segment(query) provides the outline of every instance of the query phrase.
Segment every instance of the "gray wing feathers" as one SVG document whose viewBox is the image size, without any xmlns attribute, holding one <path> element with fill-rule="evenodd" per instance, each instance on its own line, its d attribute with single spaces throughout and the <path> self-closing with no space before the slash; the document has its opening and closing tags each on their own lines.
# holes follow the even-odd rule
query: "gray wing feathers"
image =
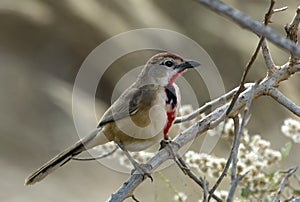
<svg viewBox="0 0 300 202">
<path fill-rule="evenodd" d="M 136 113 L 139 108 L 140 107 L 144 105 L 145 106 L 150 106 L 153 100 L 159 86 L 153 85 L 154 84 L 150 84 L 139 88 L 131 87 L 126 90 L 111 106 L 106 112 L 103 116 L 103 117 L 100 121 L 98 127 L 100 127 L 107 123 L 125 118 L 132 115 Z"/>
</svg>

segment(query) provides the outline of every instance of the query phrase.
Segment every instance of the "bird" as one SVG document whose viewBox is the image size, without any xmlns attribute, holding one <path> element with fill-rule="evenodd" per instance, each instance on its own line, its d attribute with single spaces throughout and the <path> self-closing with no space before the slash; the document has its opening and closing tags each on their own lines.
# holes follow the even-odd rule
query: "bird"
<svg viewBox="0 0 300 202">
<path fill-rule="evenodd" d="M 176 78 L 188 69 L 196 67 L 200 65 L 199 61 L 184 59 L 175 53 L 165 52 L 160 52 L 149 59 L 144 66 L 134 83 L 123 92 L 120 96 L 108 109 L 102 116 L 96 129 L 86 136 L 81 139 L 71 146 L 67 148 L 47 162 L 25 179 L 25 185 L 31 185 L 42 180 L 49 174 L 69 161 L 74 157 L 87 150 L 99 145 L 114 141 L 125 154 L 139 174 L 150 176 L 148 167 L 135 161 L 128 151 L 142 151 L 158 143 L 162 140 L 169 141 L 168 132 L 176 117 L 180 102 L 180 92 L 178 87 L 175 83 Z"/>
</svg>

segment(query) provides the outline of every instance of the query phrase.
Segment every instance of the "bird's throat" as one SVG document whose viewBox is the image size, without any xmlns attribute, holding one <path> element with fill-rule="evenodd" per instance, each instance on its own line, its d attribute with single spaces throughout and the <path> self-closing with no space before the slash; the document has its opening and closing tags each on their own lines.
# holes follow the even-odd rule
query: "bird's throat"
<svg viewBox="0 0 300 202">
<path fill-rule="evenodd" d="M 173 75 L 171 77 L 169 80 L 169 84 L 167 85 L 173 85 L 173 84 L 178 76 L 186 70 L 184 69 L 182 69 L 180 70 Z"/>
</svg>

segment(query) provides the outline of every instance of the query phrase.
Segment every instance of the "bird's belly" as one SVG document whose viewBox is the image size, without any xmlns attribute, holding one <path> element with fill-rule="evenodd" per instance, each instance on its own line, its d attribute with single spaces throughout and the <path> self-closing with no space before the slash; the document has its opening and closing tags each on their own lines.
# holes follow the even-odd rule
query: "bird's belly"
<svg viewBox="0 0 300 202">
<path fill-rule="evenodd" d="M 147 136 L 147 134 L 144 134 L 143 139 L 138 137 L 143 135 L 142 134 L 138 134 L 138 132 L 136 131 L 132 133 L 126 133 L 118 128 L 115 123 L 108 123 L 104 128 L 103 134 L 104 134 L 109 141 L 121 141 L 128 151 L 139 151 L 144 150 L 150 147 L 155 144 L 159 143 L 163 136 L 162 130 L 157 134 L 154 136 Z M 143 131 L 146 132 L 148 131 Z"/>
</svg>

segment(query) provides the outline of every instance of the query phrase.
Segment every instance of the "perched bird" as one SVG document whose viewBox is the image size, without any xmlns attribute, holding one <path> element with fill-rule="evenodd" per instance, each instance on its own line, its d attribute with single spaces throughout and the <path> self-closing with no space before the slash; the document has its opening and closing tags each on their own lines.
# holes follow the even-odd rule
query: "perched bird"
<svg viewBox="0 0 300 202">
<path fill-rule="evenodd" d="M 127 89 L 119 97 L 104 114 L 99 123 L 97 128 L 91 133 L 60 153 L 50 160 L 28 177 L 25 181 L 25 185 L 30 185 L 42 180 L 50 173 L 70 160 L 75 156 L 86 150 L 90 149 L 96 146 L 104 144 L 108 142 L 113 141 L 122 149 L 135 168 L 140 174 L 147 175 L 148 171 L 146 167 L 136 162 L 127 151 L 140 151 L 146 149 L 164 139 L 168 141 L 168 132 L 176 116 L 177 110 L 179 103 L 178 97 L 179 95 L 179 89 L 174 82 L 177 77 L 187 69 L 199 66 L 199 62 L 191 60 L 185 60 L 181 57 L 175 54 L 164 52 L 155 55 L 148 61 L 134 83 Z"/>
</svg>

